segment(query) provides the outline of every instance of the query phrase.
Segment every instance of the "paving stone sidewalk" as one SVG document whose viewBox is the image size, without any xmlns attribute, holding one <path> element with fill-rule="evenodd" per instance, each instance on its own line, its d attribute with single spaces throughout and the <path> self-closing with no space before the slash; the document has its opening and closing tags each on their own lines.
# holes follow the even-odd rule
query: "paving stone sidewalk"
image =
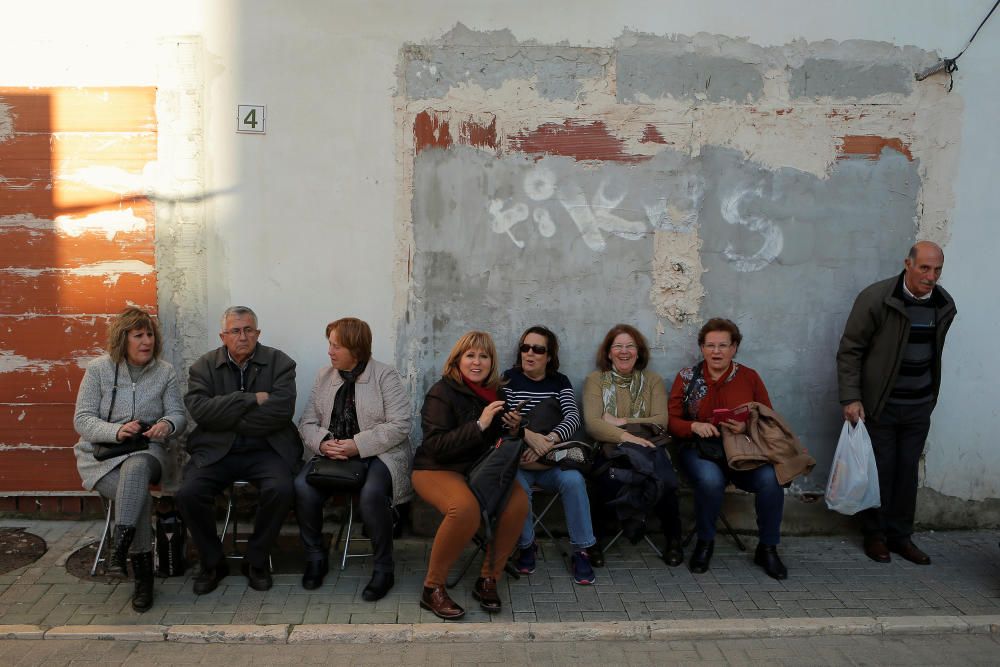
<svg viewBox="0 0 1000 667">
<path fill-rule="evenodd" d="M 607 553 L 607 567 L 598 568 L 595 586 L 575 586 L 554 544 L 544 543 L 537 573 L 520 579 L 504 578 L 501 589 L 504 611 L 489 616 L 471 599 L 470 590 L 476 574 L 471 571 L 451 593 L 469 611 L 463 622 L 524 623 L 729 619 L 918 616 L 986 616 L 1000 614 L 1000 530 L 919 533 L 914 540 L 933 557 L 932 566 L 917 566 L 897 558 L 890 564 L 875 564 L 862 554 L 858 537 L 787 537 L 780 549 L 791 576 L 784 582 L 773 581 L 752 564 L 753 537 L 748 540 L 751 552 L 739 552 L 727 538 L 720 536 L 710 572 L 695 577 L 684 567 L 669 568 L 642 542 L 635 546 L 621 542 Z M 300 585 L 301 572 L 276 572 L 274 588 L 264 594 L 250 589 L 242 576 L 229 576 L 214 593 L 198 597 L 192 593 L 192 576 L 157 580 L 155 606 L 143 615 L 130 610 L 131 582 L 107 584 L 84 581 L 66 572 L 65 563 L 71 553 L 99 536 L 102 523 L 82 521 L 24 521 L 4 519 L 0 527 L 21 527 L 44 538 L 50 550 L 38 561 L 0 577 L 0 625 L 95 625 L 440 623 L 417 603 L 430 548 L 430 539 L 404 539 L 396 542 L 396 586 L 388 597 L 374 604 L 362 601 L 360 594 L 370 575 L 368 560 L 352 560 L 344 572 L 333 571 L 319 590 L 306 592 Z"/>
</svg>

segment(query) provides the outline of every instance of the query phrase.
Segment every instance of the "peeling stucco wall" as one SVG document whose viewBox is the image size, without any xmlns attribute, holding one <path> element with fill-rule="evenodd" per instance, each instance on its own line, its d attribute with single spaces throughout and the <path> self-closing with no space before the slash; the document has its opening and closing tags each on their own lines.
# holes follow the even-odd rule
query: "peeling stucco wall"
<svg viewBox="0 0 1000 667">
<path fill-rule="evenodd" d="M 695 331 L 710 316 L 736 319 L 746 335 L 739 357 L 762 374 L 775 403 L 822 463 L 797 489 L 812 492 L 823 486 L 837 428 L 834 351 L 854 295 L 871 281 L 897 272 L 908 247 L 917 237 L 948 241 L 952 174 L 959 150 L 961 97 L 937 82 L 915 83 L 911 73 L 937 58 L 926 51 L 874 42 L 793 42 L 773 48 L 719 35 L 658 36 L 625 31 L 610 49 L 518 42 L 510 31 L 475 32 L 459 24 L 436 42 L 401 48 L 396 106 L 400 171 L 397 276 L 405 269 L 406 280 L 397 281 L 398 357 L 420 396 L 433 381 L 451 344 L 465 329 L 482 328 L 496 335 L 503 368 L 511 365 L 517 334 L 537 322 L 553 327 L 562 338 L 564 368 L 579 388 L 603 332 L 619 320 L 637 325 L 655 345 L 652 367 L 670 382 L 679 368 L 696 360 Z"/>
</svg>

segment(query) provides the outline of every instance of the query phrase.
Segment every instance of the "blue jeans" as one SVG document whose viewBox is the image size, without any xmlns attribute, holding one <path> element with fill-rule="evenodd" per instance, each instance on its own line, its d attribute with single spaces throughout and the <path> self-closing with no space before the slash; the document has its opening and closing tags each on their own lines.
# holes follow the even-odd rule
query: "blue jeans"
<svg viewBox="0 0 1000 667">
<path fill-rule="evenodd" d="M 575 470 L 562 470 L 558 466 L 544 470 L 532 471 L 520 469 L 517 474 L 518 481 L 527 493 L 530 507 L 532 495 L 531 489 L 533 485 L 552 491 L 558 490 L 561 495 L 569 536 L 574 550 L 582 550 L 596 544 L 590 513 L 590 504 L 585 481 L 581 473 Z M 518 546 L 522 548 L 530 546 L 535 541 L 534 520 L 530 510 L 519 540 Z"/>
<path fill-rule="evenodd" d="M 700 457 L 696 449 L 682 446 L 680 453 L 680 462 L 694 489 L 697 535 L 699 540 L 708 541 L 714 540 L 716 532 L 716 521 L 721 509 L 725 487 L 729 481 L 742 490 L 755 494 L 755 501 L 759 539 L 761 544 L 775 546 L 780 543 L 780 529 L 783 513 L 784 489 L 778 484 L 772 464 L 766 464 L 755 469 L 746 471 L 736 471 Z"/>
</svg>

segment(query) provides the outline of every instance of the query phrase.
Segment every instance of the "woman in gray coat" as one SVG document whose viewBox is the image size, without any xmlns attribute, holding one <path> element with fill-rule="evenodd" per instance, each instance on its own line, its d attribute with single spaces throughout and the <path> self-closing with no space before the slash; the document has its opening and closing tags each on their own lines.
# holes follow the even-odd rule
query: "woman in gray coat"
<svg viewBox="0 0 1000 667">
<path fill-rule="evenodd" d="M 107 353 L 93 360 L 88 366 L 78 392 L 73 426 L 82 439 L 74 447 L 78 471 L 86 490 L 97 490 L 104 498 L 115 501 L 115 524 L 112 542 L 112 553 L 106 564 L 107 574 L 124 578 L 127 574 L 126 559 L 130 553 L 135 575 L 135 589 L 132 600 L 133 608 L 141 612 L 150 609 L 153 599 L 153 573 L 150 484 L 158 481 L 169 459 L 165 444 L 170 435 L 184 431 L 186 420 L 175 371 L 169 363 L 160 360 L 161 338 L 157 321 L 140 308 L 129 307 L 114 318 L 108 326 Z M 148 449 L 98 460 L 94 456 L 95 444 L 121 443 L 138 434 L 149 438 Z"/>
<path fill-rule="evenodd" d="M 411 409 L 409 397 L 396 370 L 371 358 L 371 332 L 368 324 L 358 318 L 342 318 L 325 327 L 331 366 L 320 370 L 299 424 L 299 432 L 306 447 L 316 456 L 342 460 L 357 456 L 367 462 L 367 476 L 360 494 L 360 512 L 374 550 L 373 576 L 361 595 L 366 601 L 374 601 L 384 597 L 394 584 L 394 565 L 392 551 L 394 506 L 409 501 L 413 495 L 411 483 L 412 453 L 409 439 Z M 297 516 L 307 560 L 301 584 L 310 591 L 321 586 L 328 569 L 327 554 L 322 541 L 323 505 L 332 492 L 311 486 L 305 478 L 312 464 L 307 463 L 295 480 Z"/>
</svg>

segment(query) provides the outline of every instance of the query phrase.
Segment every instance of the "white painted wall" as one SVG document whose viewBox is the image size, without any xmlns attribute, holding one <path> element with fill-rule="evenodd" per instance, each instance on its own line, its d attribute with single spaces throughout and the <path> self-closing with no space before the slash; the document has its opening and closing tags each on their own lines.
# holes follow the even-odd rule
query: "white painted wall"
<svg viewBox="0 0 1000 667">
<path fill-rule="evenodd" d="M 396 248 L 398 158 L 392 105 L 400 46 L 439 37 L 460 21 L 475 30 L 510 29 L 519 40 L 607 47 L 626 28 L 659 34 L 705 32 L 744 37 L 761 45 L 780 45 L 796 39 L 869 39 L 956 54 L 991 6 L 991 0 L 962 0 L 957 2 L 844 0 L 837 2 L 699 0 L 598 2 L 591 0 L 472 2 L 465 0 L 425 0 L 421 2 L 197 0 L 151 5 L 115 0 L 89 5 L 51 0 L 37 0 L 0 13 L 0 85 L 150 85 L 164 77 L 161 38 L 172 35 L 200 35 L 204 38 L 205 188 L 234 190 L 209 202 L 206 209 L 207 331 L 218 331 L 216 314 L 230 303 L 246 303 L 259 311 L 264 342 L 283 348 L 300 362 L 300 394 L 306 396 L 316 370 L 327 361 L 321 332 L 328 319 L 353 314 L 372 323 L 377 357 L 391 361 L 395 328 L 393 271 Z M 964 100 L 961 149 L 944 280 L 961 308 L 946 349 L 941 401 L 935 414 L 927 471 L 928 484 L 943 493 L 973 499 L 1000 497 L 1000 448 L 994 445 L 998 414 L 995 388 L 1000 362 L 992 342 L 1000 328 L 1000 314 L 992 288 L 983 282 L 1000 247 L 996 230 L 1000 215 L 994 187 L 1000 140 L 995 120 L 1000 98 L 995 63 L 1000 62 L 1000 16 L 995 16 L 960 62 L 954 85 Z M 234 130 L 237 103 L 267 104 L 267 136 L 237 135 Z"/>
</svg>

